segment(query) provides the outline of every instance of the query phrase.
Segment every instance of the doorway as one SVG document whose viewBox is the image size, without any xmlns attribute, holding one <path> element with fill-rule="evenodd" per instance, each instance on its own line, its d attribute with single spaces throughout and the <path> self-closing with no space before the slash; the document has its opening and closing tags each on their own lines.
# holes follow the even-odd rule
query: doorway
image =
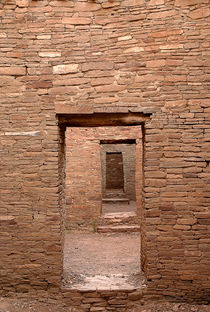
<svg viewBox="0 0 210 312">
<path fill-rule="evenodd" d="M 124 191 L 124 180 L 123 163 L 123 159 L 122 152 L 106 152 L 106 189 L 117 189 L 123 191 Z"/>
<path fill-rule="evenodd" d="M 114 139 L 109 141 L 100 141 L 101 147 L 102 177 L 103 179 L 102 183 L 103 187 L 102 188 L 102 216 L 106 216 L 108 212 L 109 213 L 116 213 L 121 214 L 125 217 L 126 215 L 135 216 L 137 215 L 136 208 L 136 140 L 127 140 L 115 141 Z M 138 134 L 134 132 L 133 135 L 134 137 Z M 135 223 L 138 224 L 138 221 Z M 130 132 L 130 136 L 132 135 Z M 138 177 L 140 178 L 140 174 Z"/>
<path fill-rule="evenodd" d="M 102 202 L 102 178 L 100 181 L 100 191 L 89 192 L 92 188 L 94 191 L 94 176 L 97 180 L 98 173 L 101 169 L 100 154 L 100 142 L 103 141 L 103 137 L 96 138 L 98 129 L 105 134 L 104 138 L 109 138 L 109 133 L 113 133 L 112 128 L 118 129 L 119 135 L 114 137 L 117 141 L 121 139 L 126 127 L 128 132 L 133 128 L 141 135 L 136 140 L 136 148 L 139 144 L 140 149 L 136 149 L 136 163 L 141 158 L 138 168 L 142 168 L 142 147 L 141 126 L 132 127 L 128 126 L 100 127 L 83 127 L 83 125 L 76 127 L 70 125 L 66 128 L 66 206 L 73 207 L 76 216 L 80 215 L 79 228 L 75 229 L 72 225 L 69 229 L 67 226 L 65 231 L 64 258 L 63 284 L 66 288 L 77 289 L 91 289 L 93 284 L 99 288 L 105 285 L 111 285 L 112 289 L 121 289 L 125 286 L 124 282 L 128 282 L 127 287 L 136 287 L 142 283 L 143 274 L 140 265 L 140 244 L 141 236 L 139 232 L 133 233 L 102 233 L 98 231 L 98 226 L 101 221 L 101 210 L 100 206 Z M 92 254 L 92 261 L 99 263 L 96 256 L 100 254 L 100 249 L 106 250 L 104 243 L 101 242 L 97 248 L 91 251 L 91 247 L 94 247 L 96 242 L 100 242 L 99 236 L 108 239 L 113 242 L 116 235 L 121 238 L 118 242 L 116 237 L 115 247 L 111 246 L 111 252 L 101 253 L 103 257 L 101 267 L 106 268 L 104 261 L 106 259 L 107 268 L 114 264 L 113 251 L 120 246 L 119 242 L 125 243 L 123 252 L 123 244 L 121 244 L 122 249 L 118 254 L 116 263 L 122 264 L 112 272 L 95 271 L 91 273 L 91 267 L 86 267 L 86 272 L 77 272 L 76 267 L 85 268 L 82 263 L 78 263 L 78 259 L 83 259 L 86 263 L 90 263 L 87 257 Z M 88 229 L 83 227 L 85 221 L 90 219 L 89 217 L 82 219 L 78 209 L 82 208 L 86 216 L 90 213 L 88 206 L 92 200 L 98 203 L 95 210 L 96 214 L 91 216 L 92 226 L 92 233 L 88 233 Z M 129 252 L 135 259 L 135 264 L 131 272 L 125 272 L 128 263 L 131 263 L 131 259 L 126 257 L 125 246 L 131 245 L 126 238 L 129 239 L 133 237 L 133 242 L 136 242 L 132 248 L 137 252 Z M 121 163 L 121 178 L 120 187 L 124 192 L 125 188 L 124 158 L 122 152 L 116 152 L 118 156 L 118 163 Z M 76 166 L 71 172 L 72 176 L 68 176 L 67 172 L 68 164 L 68 154 L 74 157 L 80 169 L 75 171 Z M 86 239 L 89 234 L 95 239 L 86 251 L 82 242 L 84 237 Z M 67 136 L 68 129 L 70 133 L 69 139 L 75 146 L 72 151 L 68 151 Z M 136 198 L 140 199 L 142 190 L 139 189 L 139 183 L 136 183 L 136 192 L 140 191 L 139 198 L 136 193 Z M 69 180 L 73 188 L 69 192 L 67 188 Z M 89 130 L 92 137 L 88 144 L 87 136 Z M 139 211 L 139 215 L 142 208 L 140 200 L 138 205 Z M 85 143 L 85 149 L 81 149 L 83 139 Z M 79 196 L 76 198 L 73 191 L 78 191 Z M 74 137 L 75 130 L 78 136 L 81 131 L 83 135 Z M 136 170 L 136 175 L 139 181 L 138 175 L 141 170 Z M 85 186 L 83 177 L 89 183 Z M 66 240 L 67 235 L 71 235 L 71 239 Z M 79 184 L 74 183 L 74 178 L 76 178 Z M 88 192 L 91 197 L 85 197 Z M 69 220 L 73 221 L 72 214 Z M 98 282 L 104 280 L 105 284 Z M 75 252 L 75 264 L 73 261 Z M 66 209 L 66 216 L 68 213 L 68 209 Z M 119 260 L 119 253 L 122 256 Z M 88 157 L 88 147 L 90 152 Z M 116 188 L 120 185 L 115 184 Z M 80 245 L 75 246 L 76 242 Z M 67 219 L 65 216 L 65 224 Z M 83 165 L 79 162 L 82 161 Z M 79 249 L 81 253 L 78 253 Z"/>
</svg>

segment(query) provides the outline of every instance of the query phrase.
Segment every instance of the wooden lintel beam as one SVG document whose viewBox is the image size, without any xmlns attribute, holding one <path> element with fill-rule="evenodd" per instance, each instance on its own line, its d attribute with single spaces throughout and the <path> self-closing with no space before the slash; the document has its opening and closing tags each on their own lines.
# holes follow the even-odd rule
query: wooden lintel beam
<svg viewBox="0 0 210 312">
<path fill-rule="evenodd" d="M 149 119 L 150 114 L 136 113 L 95 113 L 93 114 L 62 114 L 58 116 L 59 123 L 67 126 L 76 127 L 87 127 L 108 126 L 129 126 L 140 125 L 144 123 L 145 121 Z"/>
</svg>

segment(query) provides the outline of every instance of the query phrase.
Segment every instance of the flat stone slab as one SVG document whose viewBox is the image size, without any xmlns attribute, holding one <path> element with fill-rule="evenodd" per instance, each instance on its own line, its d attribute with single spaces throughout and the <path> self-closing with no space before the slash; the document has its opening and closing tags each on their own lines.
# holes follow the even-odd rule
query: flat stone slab
<svg viewBox="0 0 210 312">
<path fill-rule="evenodd" d="M 104 203 L 114 203 L 112 204 L 117 203 L 128 203 L 129 205 L 130 199 L 126 198 L 103 198 L 102 201 Z"/>
<path fill-rule="evenodd" d="M 120 218 L 121 219 L 125 218 L 134 217 L 138 215 L 134 212 L 114 212 L 112 213 L 106 213 L 102 215 L 103 218 L 108 219 Z"/>
<path fill-rule="evenodd" d="M 139 225 L 139 218 L 135 212 L 115 212 L 111 213 L 107 213 L 103 214 L 102 215 L 98 224 L 98 227 L 103 226 L 114 226 L 119 225 L 117 226 L 124 225 L 130 226 L 133 225 Z"/>
<path fill-rule="evenodd" d="M 111 233 L 109 232 L 115 233 L 132 232 L 140 232 L 140 226 L 136 225 L 108 225 L 106 226 L 98 226 L 97 231 L 99 233 Z"/>
<path fill-rule="evenodd" d="M 122 290 L 133 291 L 146 286 L 145 283 L 144 279 L 140 274 L 126 275 L 122 274 L 100 275 L 92 275 L 78 274 L 78 276 L 73 278 L 72 279 L 68 281 L 64 281 L 63 286 L 64 288 L 69 289 L 75 289 L 81 291 L 88 290 L 86 291 L 107 290 Z"/>
</svg>

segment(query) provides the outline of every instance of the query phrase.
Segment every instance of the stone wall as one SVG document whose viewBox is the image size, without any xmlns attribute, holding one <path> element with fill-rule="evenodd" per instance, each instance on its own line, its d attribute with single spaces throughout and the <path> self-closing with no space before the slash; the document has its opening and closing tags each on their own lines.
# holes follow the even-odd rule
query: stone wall
<svg viewBox="0 0 210 312">
<path fill-rule="evenodd" d="M 96 128 L 67 128 L 66 135 L 66 227 L 70 229 L 72 228 L 73 224 L 83 225 L 83 223 L 92 222 L 96 221 L 101 214 L 102 204 L 102 185 L 101 172 L 100 149 L 99 141 L 95 137 Z"/>
<path fill-rule="evenodd" d="M 209 23 L 210 9 L 208 0 L 137 0 L 81 2 L 50 0 L 37 1 L 21 0 L 2 0 L 0 4 L 0 140 L 1 174 L 0 178 L 1 212 L 0 260 L 3 265 L 0 269 L 1 293 L 24 292 L 43 296 L 48 289 L 48 296 L 57 296 L 61 283 L 62 266 L 63 208 L 63 187 L 62 128 L 59 128 L 57 114 L 73 113 L 84 114 L 96 112 L 153 112 L 149 120 L 143 124 L 144 150 L 144 171 L 143 188 L 144 207 L 142 218 L 143 248 L 146 252 L 143 258 L 148 285 L 148 294 L 162 294 L 169 298 L 191 298 L 199 300 L 209 300 L 210 286 L 209 274 L 210 260 L 209 246 L 210 216 L 209 209 L 210 143 L 210 106 L 208 85 L 209 81 Z"/>
<path fill-rule="evenodd" d="M 124 190 L 124 180 L 123 161 L 123 157 L 122 152 L 118 152 L 114 151 L 115 152 L 105 152 L 106 160 L 105 166 L 106 172 L 106 188 L 109 189 L 118 189 L 122 191 Z"/>
</svg>

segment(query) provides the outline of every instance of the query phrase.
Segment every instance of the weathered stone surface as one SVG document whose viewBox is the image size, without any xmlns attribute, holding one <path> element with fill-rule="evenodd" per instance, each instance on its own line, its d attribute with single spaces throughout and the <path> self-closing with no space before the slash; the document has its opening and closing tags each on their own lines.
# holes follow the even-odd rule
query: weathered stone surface
<svg viewBox="0 0 210 312">
<path fill-rule="evenodd" d="M 89 62 L 82 65 L 82 71 L 97 70 L 109 70 L 113 69 L 114 64 L 113 63 L 113 62 L 108 61 L 104 62 L 98 61 L 94 61 L 96 62 Z"/>
<path fill-rule="evenodd" d="M 50 81 L 34 81 L 36 82 L 29 83 L 28 86 L 32 88 L 38 89 L 41 88 L 45 89 L 53 87 L 52 86 L 52 82 Z"/>
<path fill-rule="evenodd" d="M 128 295 L 128 299 L 134 301 L 136 301 L 142 298 L 143 294 L 141 290 L 138 290 L 129 294 Z"/>
<path fill-rule="evenodd" d="M 131 35 L 127 35 L 127 36 L 118 37 L 118 41 L 125 41 L 133 39 L 132 38 L 132 36 Z"/>
<path fill-rule="evenodd" d="M 6 75 L 19 76 L 19 75 L 21 76 L 26 74 L 26 69 L 25 67 L 21 67 L 13 66 L 9 67 L 9 66 L 7 67 L 3 66 L 5 67 L 0 67 L 0 75 Z"/>
<path fill-rule="evenodd" d="M 41 35 L 37 35 L 37 39 L 42 40 L 47 40 L 51 39 L 52 36 L 49 34 L 44 35 L 46 34 L 39 34 Z"/>
<path fill-rule="evenodd" d="M 142 5 L 143 4 L 143 0 L 124 0 L 123 3 L 123 4 L 126 8 L 127 5 L 128 7 L 131 6 L 135 6 Z"/>
<path fill-rule="evenodd" d="M 163 5 L 165 1 L 166 0 L 150 0 L 149 3 L 150 6 L 154 6 Z"/>
<path fill-rule="evenodd" d="M 175 6 L 181 6 L 179 7 L 186 6 L 192 6 L 197 4 L 208 3 L 208 0 L 175 0 Z"/>
<path fill-rule="evenodd" d="M 53 67 L 53 73 L 56 74 L 65 74 L 78 72 L 78 69 L 79 65 L 77 64 L 69 64 L 65 65 L 57 65 Z"/>
<path fill-rule="evenodd" d="M 189 13 L 189 16 L 193 19 L 199 19 L 207 17 L 210 15 L 210 9 L 209 7 L 203 8 L 205 7 L 194 10 L 193 11 Z"/>
<path fill-rule="evenodd" d="M 42 51 L 44 52 L 39 52 L 39 56 L 42 57 L 51 57 L 49 58 L 60 57 L 61 56 L 61 52 L 52 52 Z"/>
<path fill-rule="evenodd" d="M 178 218 L 177 221 L 178 224 L 187 225 L 191 225 L 195 224 L 197 220 L 195 219 L 197 218 L 189 217 L 187 218 Z"/>
<path fill-rule="evenodd" d="M 163 59 L 159 60 L 152 60 L 147 62 L 146 65 L 148 67 L 160 67 L 165 65 L 165 60 Z"/>
<path fill-rule="evenodd" d="M 129 48 L 125 50 L 124 49 L 124 53 L 136 53 L 144 51 L 144 48 L 140 47 L 131 47 L 133 48 Z"/>
<path fill-rule="evenodd" d="M 101 5 L 93 2 L 77 2 L 75 5 L 74 9 L 76 9 L 74 10 L 78 12 L 83 11 L 88 12 L 92 11 L 96 11 L 100 9 L 101 7 Z"/>
<path fill-rule="evenodd" d="M 89 24 L 91 23 L 91 19 L 87 18 L 76 18 L 64 17 L 62 21 L 65 24 L 80 25 L 84 25 Z"/>
</svg>

